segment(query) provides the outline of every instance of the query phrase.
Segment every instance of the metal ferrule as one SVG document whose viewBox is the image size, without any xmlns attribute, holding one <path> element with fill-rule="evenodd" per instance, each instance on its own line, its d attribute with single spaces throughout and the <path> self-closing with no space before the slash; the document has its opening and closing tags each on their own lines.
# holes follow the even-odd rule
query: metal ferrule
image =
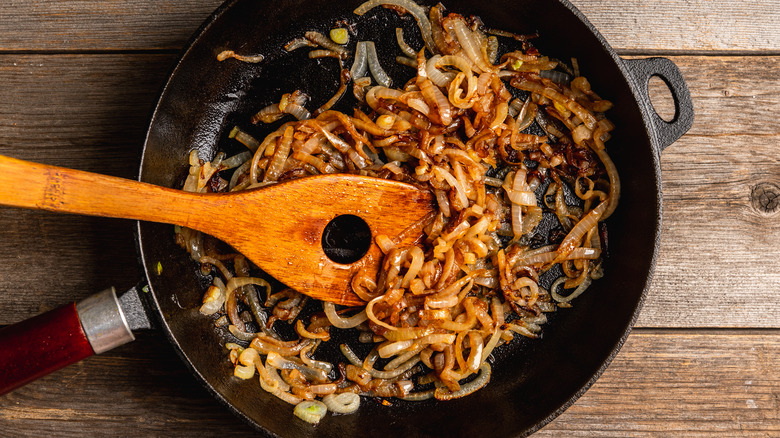
<svg viewBox="0 0 780 438">
<path fill-rule="evenodd" d="M 129 342 L 135 339 L 122 310 L 114 288 L 112 287 L 76 303 L 76 307 L 82 327 L 95 353 L 99 354 Z"/>
</svg>

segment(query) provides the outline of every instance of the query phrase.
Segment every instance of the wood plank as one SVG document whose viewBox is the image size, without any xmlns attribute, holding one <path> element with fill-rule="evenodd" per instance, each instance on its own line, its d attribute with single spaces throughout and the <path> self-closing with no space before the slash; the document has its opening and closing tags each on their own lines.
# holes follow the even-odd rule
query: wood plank
<svg viewBox="0 0 780 438">
<path fill-rule="evenodd" d="M 780 194 L 780 158 L 772 151 L 776 143 L 763 136 L 733 135 L 711 137 L 692 135 L 685 137 L 662 154 L 664 205 L 664 221 L 658 265 L 646 306 L 639 323 L 643 326 L 754 327 L 778 327 L 780 320 L 780 247 L 780 210 L 769 213 L 753 206 L 753 191 L 761 184 L 768 184 Z"/>
<path fill-rule="evenodd" d="M 34 51 L 47 50 L 61 51 L 66 50 L 179 50 L 205 19 L 221 4 L 223 0 L 165 0 L 154 2 L 139 0 L 121 1 L 81 0 L 22 2 L 0 2 L 0 50 Z"/>
<path fill-rule="evenodd" d="M 780 375 L 776 372 L 780 357 L 777 347 L 779 339 L 777 332 L 737 332 L 653 331 L 643 330 L 634 332 L 611 366 L 589 391 L 559 418 L 541 430 L 538 436 L 596 437 L 601 436 L 637 437 L 662 435 L 667 436 L 709 437 L 716 433 L 727 436 L 778 436 L 780 432 Z"/>
<path fill-rule="evenodd" d="M 637 325 L 643 327 L 780 327 L 780 258 L 778 213 L 767 214 L 753 208 L 751 192 L 760 182 L 780 185 L 780 161 L 774 147 L 779 128 L 774 119 L 780 104 L 772 95 L 777 86 L 774 72 L 780 67 L 780 58 L 686 56 L 674 57 L 690 85 L 697 113 L 692 132 L 664 151 L 661 157 L 665 215 L 659 260 L 651 290 Z M 0 88 L 0 101 L 7 102 L 0 110 L 0 154 L 127 177 L 134 176 L 148 114 L 173 55 L 9 55 L 0 56 L 0 81 L 9 86 Z M 0 294 L 11 297 L 0 308 L 0 324 L 8 324 L 63 303 L 86 296 L 111 284 L 130 286 L 137 276 L 131 224 L 2 208 L 0 212 L 0 229 L 6 230 L 6 245 L 0 246 L 0 258 L 11 261 L 0 265 Z M 733 65 L 755 64 L 754 68 L 734 74 Z M 33 291 L 35 298 L 14 292 L 20 290 Z M 59 108 L 71 108 L 66 115 Z"/>
<path fill-rule="evenodd" d="M 146 127 L 157 94 L 174 60 L 172 55 L 128 55 L 78 56 L 1 55 L 0 63 L 0 103 L 0 153 L 19 158 L 129 178 L 135 177 Z M 122 288 L 132 287 L 140 278 L 135 249 L 133 222 L 54 214 L 2 207 L 0 211 L 0 228 L 4 239 L 0 249 L 0 295 L 5 299 L 0 314 L 0 324 L 8 324 L 87 296 L 112 285 Z"/>
<path fill-rule="evenodd" d="M 130 221 L 110 220 L 77 216 L 47 214 L 43 212 L 20 210 L 11 211 L 3 207 L 0 211 L 0 222 L 4 243 L 0 248 L 0 296 L 4 297 L 0 319 L 4 325 L 14 323 L 73 301 L 77 301 L 112 286 L 126 291 L 142 278 L 135 251 L 134 238 L 134 223 Z"/>
<path fill-rule="evenodd" d="M 179 49 L 222 0 L 196 1 L 192 0 L 174 1 L 168 0 L 152 3 L 141 0 L 122 2 L 108 2 L 97 0 L 50 0 L 31 2 L 1 2 L 0 10 L 0 50 L 118 50 Z M 780 20 L 780 11 L 773 0 L 762 0 L 738 3 L 728 0 L 698 0 L 683 2 L 670 0 L 605 2 L 598 0 L 572 0 L 618 51 L 627 53 L 658 52 L 776 52 L 780 46 L 780 34 L 776 25 Z"/>
<path fill-rule="evenodd" d="M 638 322 L 639 326 L 674 327 L 748 327 L 776 327 L 780 326 L 780 249 L 780 210 L 764 211 L 753 206 L 753 190 L 761 184 L 768 184 L 780 191 L 780 160 L 775 145 L 780 136 L 780 128 L 772 118 L 780 109 L 780 103 L 775 96 L 780 89 L 775 78 L 780 62 L 779 57 L 714 57 L 683 56 L 671 58 L 680 68 L 690 88 L 696 113 L 694 124 L 689 133 L 661 154 L 664 204 L 664 222 L 658 266 L 647 302 Z M 662 101 L 658 112 L 674 113 L 669 101 Z M 660 95 L 663 85 L 657 84 L 650 92 Z M 733 65 L 749 65 L 749 68 L 734 70 Z"/>
<path fill-rule="evenodd" d="M 680 54 L 706 56 L 675 56 L 695 98 L 696 121 L 690 133 L 662 153 L 665 219 L 656 275 L 638 325 L 606 373 L 579 401 L 535 436 L 695 436 L 780 436 L 780 329 L 780 211 L 763 209 L 754 197 L 762 187 L 780 187 L 780 164 L 775 145 L 780 135 L 776 121 L 780 46 L 780 13 L 776 1 L 672 0 L 572 0 L 622 55 Z M 127 177 L 135 175 L 142 137 L 154 97 L 174 57 L 155 53 L 174 53 L 222 0 L 194 1 L 15 0 L 0 3 L 0 153 Z M 244 436 L 254 433 L 212 398 L 191 377 L 160 333 L 143 331 L 136 342 L 64 370 L 0 398 L 0 436 L 161 436 L 165 435 Z M 92 293 L 108 285 L 129 286 L 138 278 L 132 223 L 0 208 L 0 269 L 0 326 Z M 99 52 L 145 51 L 141 55 L 104 55 Z M 673 327 L 727 327 L 719 330 L 681 330 Z M 740 330 L 735 327 L 768 327 L 760 330 Z M 53 56 L 21 55 L 36 52 L 48 53 Z M 72 58 L 61 54 L 73 51 L 81 55 Z"/>
<path fill-rule="evenodd" d="M 665 0 L 625 0 L 617 2 L 606 2 L 599 0 L 571 0 L 588 18 L 614 48 L 623 53 L 670 53 L 674 52 L 703 53 L 710 51 L 743 53 L 750 52 L 767 52 L 776 53 L 780 47 L 780 32 L 777 25 L 780 20 L 780 10 L 774 0 L 761 0 L 746 2 L 737 2 L 729 0 L 691 0 L 687 1 Z"/>
<path fill-rule="evenodd" d="M 133 177 L 136 173 L 143 139 L 156 98 L 175 60 L 175 55 L 102 55 L 92 56 L 70 55 L 36 55 L 0 54 L 0 101 L 4 103 L 0 109 L 0 153 L 8 154 L 12 151 L 14 157 L 31 160 L 46 160 L 50 164 L 101 172 L 124 177 Z M 100 160 L 90 160 L 88 155 L 99 156 Z"/>
<path fill-rule="evenodd" d="M 636 330 L 606 372 L 580 400 L 535 436 L 621 436 L 634 437 L 663 434 L 678 436 L 710 436 L 714 432 L 727 435 L 777 436 L 780 431 L 780 375 L 775 372 L 780 366 L 780 331 L 709 332 Z M 9 435 L 22 437 L 49 434 L 60 436 L 85 436 L 125 434 L 150 435 L 247 436 L 251 431 L 208 395 L 188 373 L 162 337 L 153 332 L 145 332 L 133 343 L 63 370 L 0 398 L 0 430 Z"/>
</svg>

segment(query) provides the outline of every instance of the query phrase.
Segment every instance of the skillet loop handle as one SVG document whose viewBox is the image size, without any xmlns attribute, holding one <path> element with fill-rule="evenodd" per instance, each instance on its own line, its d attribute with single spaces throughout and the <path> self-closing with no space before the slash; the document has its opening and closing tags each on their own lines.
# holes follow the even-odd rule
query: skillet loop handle
<svg viewBox="0 0 780 438">
<path fill-rule="evenodd" d="M 633 77 L 636 84 L 639 88 L 640 96 L 650 107 L 650 115 L 657 142 L 657 147 L 659 155 L 667 147 L 676 141 L 691 128 L 694 118 L 693 104 L 689 90 L 683 77 L 677 65 L 669 59 L 660 57 L 640 59 L 623 60 L 624 64 Z M 671 121 L 664 121 L 652 107 L 648 89 L 649 82 L 652 77 L 659 77 L 667 86 L 671 92 L 675 108 L 675 114 Z"/>
</svg>

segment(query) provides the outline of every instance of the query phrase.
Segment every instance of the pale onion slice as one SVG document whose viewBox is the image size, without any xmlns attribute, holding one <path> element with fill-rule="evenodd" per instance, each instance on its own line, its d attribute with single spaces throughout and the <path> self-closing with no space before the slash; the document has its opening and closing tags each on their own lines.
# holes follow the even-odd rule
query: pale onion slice
<svg viewBox="0 0 780 438">
<path fill-rule="evenodd" d="M 447 88 L 452 80 L 456 77 L 456 72 L 443 72 L 437 68 L 437 63 L 442 59 L 441 55 L 435 55 L 428 60 L 426 66 L 426 74 L 433 83 L 439 87 Z"/>
<path fill-rule="evenodd" d="M 565 276 L 556 280 L 553 284 L 550 289 L 550 294 L 553 299 L 557 302 L 562 303 L 568 303 L 580 295 L 590 286 L 591 282 L 590 276 L 586 278 L 573 292 L 566 296 L 563 296 L 558 293 L 557 290 L 560 285 L 565 282 L 566 278 Z"/>
<path fill-rule="evenodd" d="M 255 370 L 255 366 L 253 365 L 249 366 L 237 365 L 234 370 L 234 376 L 239 378 L 243 380 L 246 380 L 254 376 Z"/>
<path fill-rule="evenodd" d="M 481 50 L 480 43 L 474 32 L 470 29 L 468 27 L 463 18 L 453 20 L 453 30 L 458 41 L 467 56 L 480 70 L 480 72 L 490 72 L 495 70 L 495 67 L 489 64 L 488 60 L 483 55 Z"/>
<path fill-rule="evenodd" d="M 537 202 L 535 193 L 531 191 L 521 190 L 513 190 L 508 192 L 508 196 L 511 202 L 518 205 L 525 206 L 536 206 Z"/>
<path fill-rule="evenodd" d="M 368 63 L 368 67 L 375 81 L 379 84 L 385 87 L 390 87 L 392 83 L 392 80 L 382 67 L 377 55 L 375 43 L 372 41 L 366 41 L 364 45 L 366 51 L 366 55 Z"/>
<path fill-rule="evenodd" d="M 349 318 L 343 318 L 339 316 L 335 309 L 335 304 L 328 302 L 323 302 L 323 308 L 330 323 L 334 326 L 341 329 L 347 329 L 356 327 L 368 319 L 365 309 L 364 310 Z"/>
<path fill-rule="evenodd" d="M 366 43 L 365 41 L 358 42 L 356 47 L 355 58 L 350 70 L 350 74 L 354 81 L 355 80 L 364 77 L 368 69 L 368 62 L 367 58 Z"/>
<path fill-rule="evenodd" d="M 312 424 L 316 424 L 327 414 L 328 408 L 324 403 L 316 400 L 306 400 L 297 404 L 294 409 L 294 415 L 302 420 Z"/>
<path fill-rule="evenodd" d="M 388 342 L 381 344 L 377 350 L 378 353 L 381 358 L 388 358 L 397 354 L 413 346 L 415 341 L 410 339 L 410 340 L 399 341 L 393 342 Z"/>
<path fill-rule="evenodd" d="M 350 414 L 356 412 L 360 405 L 360 396 L 357 394 L 349 392 L 338 394 L 330 394 L 325 396 L 322 400 L 329 410 L 335 413 L 344 414 Z"/>
</svg>

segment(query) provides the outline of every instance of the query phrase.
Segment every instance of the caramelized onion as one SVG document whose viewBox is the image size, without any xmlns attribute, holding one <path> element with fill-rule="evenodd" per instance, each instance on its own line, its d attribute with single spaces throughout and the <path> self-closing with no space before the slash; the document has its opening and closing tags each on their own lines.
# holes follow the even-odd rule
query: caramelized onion
<svg viewBox="0 0 780 438">
<path fill-rule="evenodd" d="M 485 361 L 479 368 L 479 372 L 476 378 L 466 384 L 462 385 L 458 391 L 450 391 L 443 387 L 437 388 L 434 395 L 437 400 L 450 400 L 466 396 L 482 388 L 489 382 L 491 373 L 491 366 Z"/>
<path fill-rule="evenodd" d="M 250 346 L 232 346 L 228 355 L 239 379 L 259 375 L 260 387 L 290 404 L 321 397 L 337 412 L 353 412 L 361 395 L 419 400 L 435 397 L 441 401 L 466 396 L 487 384 L 491 370 L 487 360 L 497 347 L 517 337 L 539 338 L 547 313 L 567 307 L 603 274 L 599 223 L 613 213 L 620 195 L 620 182 L 606 145 L 616 127 L 604 114 L 613 104 L 597 96 L 587 80 L 561 62 L 538 53 L 525 36 L 496 32 L 500 36 L 522 41 L 514 51 L 498 54 L 506 46 L 485 33 L 479 18 L 446 13 L 442 4 L 427 9 L 409 0 L 369 0 L 356 10 L 358 16 L 379 5 L 414 15 L 426 47 L 416 51 L 407 44 L 399 27 L 395 39 L 404 55 L 399 60 L 415 68 L 416 75 L 399 88 L 391 88 L 391 78 L 381 66 L 374 41 L 358 41 L 350 70 L 343 67 L 349 51 L 314 30 L 286 47 L 319 46 L 308 55 L 339 58 L 340 85 L 330 99 L 310 115 L 306 109 L 308 98 L 301 90 L 283 94 L 279 101 L 260 110 L 251 121 L 272 123 L 286 116 L 287 121 L 261 140 L 235 127 L 229 135 L 251 150 L 228 157 L 220 152 L 209 161 L 192 152 L 184 189 L 203 193 L 247 189 L 314 174 L 349 173 L 404 181 L 434 193 L 438 208 L 399 234 L 373 236 L 378 249 L 369 256 L 382 258 L 378 272 L 357 268 L 349 286 L 367 305 L 338 311 L 333 303 L 322 303 L 323 312 L 304 312 L 306 291 L 276 290 L 252 277 L 246 258 L 230 252 L 223 254 L 213 240 L 186 228 L 176 228 L 176 240 L 201 266 L 202 274 L 216 277 L 204 296 L 200 311 L 222 321 L 219 327 Z M 369 352 L 361 359 L 345 343 L 341 347 L 346 362 L 334 379 L 334 365 L 316 358 L 318 347 L 342 330 L 353 330 Z M 359 107 L 349 115 L 333 109 L 351 82 Z M 276 332 L 279 320 L 291 325 L 293 340 L 286 341 Z M 548 292 L 540 284 L 540 278 L 561 275 Z M 434 388 L 423 392 L 414 389 L 432 383 Z"/>
</svg>

